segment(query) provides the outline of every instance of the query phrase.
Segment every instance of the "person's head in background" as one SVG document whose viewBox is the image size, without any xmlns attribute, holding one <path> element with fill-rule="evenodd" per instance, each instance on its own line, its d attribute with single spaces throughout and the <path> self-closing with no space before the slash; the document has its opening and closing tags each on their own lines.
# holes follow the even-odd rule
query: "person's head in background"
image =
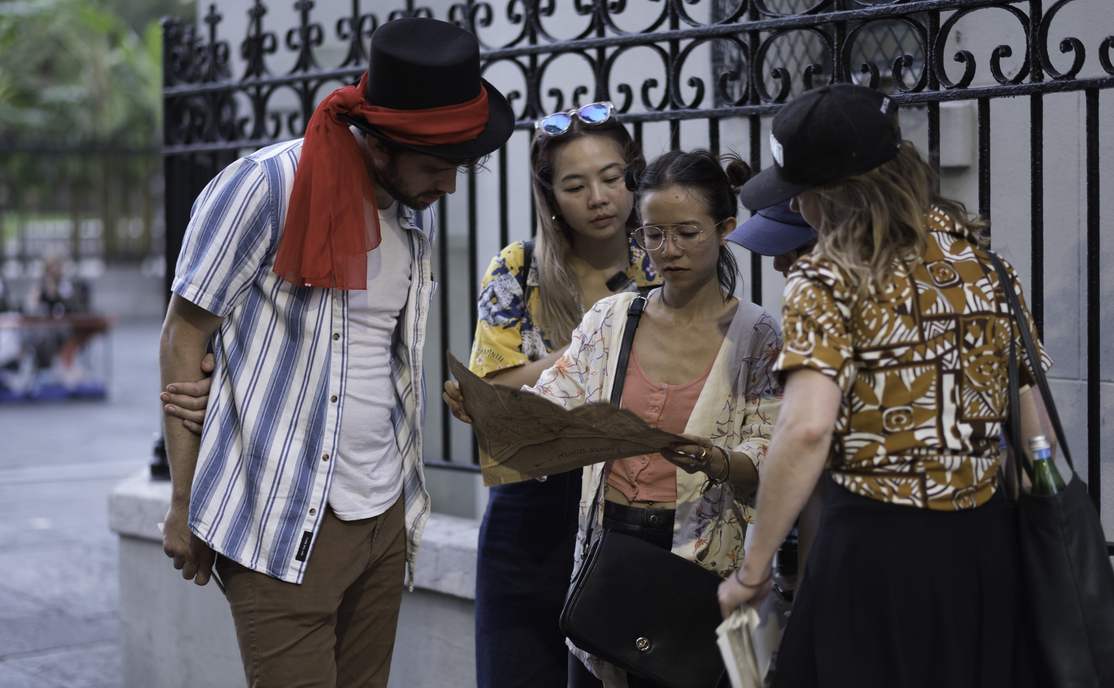
<svg viewBox="0 0 1114 688">
<path fill-rule="evenodd" d="M 42 258 L 43 262 L 43 284 L 53 288 L 57 288 L 59 284 L 63 282 L 65 275 L 65 258 L 64 254 L 56 249 L 47 249 L 43 254 Z"/>
<path fill-rule="evenodd" d="M 726 245 L 726 237 L 735 227 L 735 219 L 738 209 L 738 189 L 752 176 L 749 166 L 735 155 L 719 157 L 706 150 L 671 151 L 657 158 L 642 171 L 633 166 L 627 169 L 628 185 L 636 187 L 639 216 L 642 226 L 635 234 L 636 240 L 649 252 L 655 267 L 666 281 L 667 286 L 684 287 L 685 278 L 701 280 L 699 273 L 709 261 L 715 281 L 729 299 L 736 289 L 738 270 L 734 255 Z M 676 259 L 685 253 L 691 265 Z"/>
<path fill-rule="evenodd" d="M 532 183 L 538 214 L 539 322 L 549 339 L 559 346 L 567 343 L 570 334 L 580 322 L 582 309 L 578 280 L 571 263 L 573 256 L 589 257 L 600 252 L 626 251 L 629 231 L 637 225 L 632 212 L 634 195 L 624 182 L 623 169 L 631 163 L 645 165 L 642 153 L 626 129 L 614 116 L 611 103 L 594 103 L 569 112 L 555 113 L 539 120 L 530 153 Z"/>
<path fill-rule="evenodd" d="M 761 209 L 753 216 L 728 235 L 727 240 L 735 243 L 757 254 L 773 257 L 773 268 L 786 276 L 797 259 L 811 251 L 817 242 L 817 233 L 800 214 L 790 209 L 791 200 L 785 200 L 773 206 Z"/>
<path fill-rule="evenodd" d="M 88 285 L 84 281 L 68 277 L 66 273 L 68 254 L 56 248 L 48 248 L 42 255 L 42 277 L 27 293 L 24 304 L 24 311 L 32 316 L 52 315 L 59 317 L 68 312 L 81 312 L 87 310 L 89 305 Z"/>
</svg>

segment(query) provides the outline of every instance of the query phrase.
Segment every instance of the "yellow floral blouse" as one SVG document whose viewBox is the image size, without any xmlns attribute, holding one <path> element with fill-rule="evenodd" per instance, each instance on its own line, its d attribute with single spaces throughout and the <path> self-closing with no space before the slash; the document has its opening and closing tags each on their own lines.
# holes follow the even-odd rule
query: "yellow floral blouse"
<svg viewBox="0 0 1114 688">
<path fill-rule="evenodd" d="M 540 359 L 553 351 L 554 347 L 535 324 L 534 318 L 539 306 L 537 252 L 533 254 L 530 267 L 524 265 L 523 242 L 515 242 L 503 249 L 492 261 L 484 276 L 478 301 L 478 319 L 471 356 L 470 370 L 481 377 L 502 369 L 524 365 Z M 632 241 L 630 245 L 630 263 L 626 271 L 628 281 L 618 292 L 643 290 L 662 283 L 645 251 Z M 524 299 L 523 282 L 527 285 L 528 298 Z"/>
<path fill-rule="evenodd" d="M 810 367 L 834 380 L 844 392 L 835 432 L 829 465 L 834 481 L 856 494 L 887 502 L 944 511 L 974 508 L 989 500 L 997 486 L 1000 429 L 1008 411 L 1008 361 L 1010 336 L 1015 336 L 1020 357 L 1030 366 L 1017 330 L 1012 330 L 1009 309 L 990 260 L 941 212 L 935 208 L 928 216 L 930 238 L 925 259 L 910 272 L 905 262 L 898 266 L 888 292 L 861 297 L 842 269 L 818 255 L 799 260 L 786 285 L 783 306 L 783 349 L 776 366 L 781 372 Z M 1021 286 L 1012 267 L 1007 264 L 1014 290 L 1021 295 Z M 1046 371 L 1053 362 L 1041 348 L 1042 366 Z M 1025 319 L 1036 340 L 1036 332 L 1026 306 Z M 1022 383 L 1032 382 L 1029 372 L 1022 366 Z"/>
</svg>

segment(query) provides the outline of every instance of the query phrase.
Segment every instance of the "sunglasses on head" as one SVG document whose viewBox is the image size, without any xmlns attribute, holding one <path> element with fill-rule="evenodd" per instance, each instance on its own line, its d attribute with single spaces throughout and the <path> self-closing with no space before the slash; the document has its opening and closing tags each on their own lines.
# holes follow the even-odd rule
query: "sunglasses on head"
<svg viewBox="0 0 1114 688">
<path fill-rule="evenodd" d="M 587 125 L 600 125 L 612 117 L 614 106 L 610 101 L 603 101 L 582 106 L 568 111 L 551 114 L 535 122 L 535 129 L 551 136 L 559 135 L 567 131 L 571 126 L 574 115 Z"/>
</svg>

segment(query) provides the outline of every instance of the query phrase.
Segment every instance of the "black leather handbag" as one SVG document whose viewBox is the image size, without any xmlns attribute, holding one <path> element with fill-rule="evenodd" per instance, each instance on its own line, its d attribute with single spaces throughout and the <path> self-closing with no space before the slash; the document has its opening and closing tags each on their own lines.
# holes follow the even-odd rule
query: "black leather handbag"
<svg viewBox="0 0 1114 688">
<path fill-rule="evenodd" d="M 1019 491 L 1016 506 L 1023 602 L 1021 612 L 1035 684 L 1043 688 L 1109 688 L 1114 686 L 1114 574 L 1098 515 L 1082 481 L 1076 476 L 1068 446 L 1037 350 L 1012 283 L 1000 259 L 988 252 L 1020 333 L 1061 452 L 1073 473 L 1064 491 L 1045 496 Z M 1018 356 L 1011 336 L 1010 363 L 1010 419 L 1007 425 L 1007 438 L 1018 464 L 1031 473 L 1031 466 L 1022 450 L 1021 425 L 1014 410 L 1019 408 Z"/>
<path fill-rule="evenodd" d="M 728 685 L 725 667 L 716 642 L 716 628 L 722 620 L 716 594 L 721 579 L 714 572 L 643 540 L 604 529 L 588 550 L 568 592 L 560 618 L 560 629 L 576 646 L 639 677 L 670 688 L 714 688 Z M 634 332 L 646 298 L 640 295 L 630 304 L 610 402 L 619 405 Z M 599 500 L 593 499 L 585 542 L 589 542 Z"/>
<path fill-rule="evenodd" d="M 560 619 L 560 628 L 578 647 L 631 673 L 670 688 L 712 688 L 727 684 L 725 666 L 717 645 L 715 628 L 722 622 L 716 594 L 721 580 L 718 575 L 692 562 L 637 538 L 604 529 L 591 547 L 587 558 L 571 585 Z"/>
</svg>

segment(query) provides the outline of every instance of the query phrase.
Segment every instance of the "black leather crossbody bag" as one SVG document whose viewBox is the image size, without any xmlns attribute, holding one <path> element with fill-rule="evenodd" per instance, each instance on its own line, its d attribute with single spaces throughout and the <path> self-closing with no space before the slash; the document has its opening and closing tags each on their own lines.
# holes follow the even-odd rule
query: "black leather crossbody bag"
<svg viewBox="0 0 1114 688">
<path fill-rule="evenodd" d="M 671 688 L 714 688 L 728 685 L 725 667 L 716 642 L 716 628 L 722 620 L 716 595 L 721 579 L 712 571 L 641 539 L 604 529 L 584 555 L 583 563 L 569 589 L 560 618 L 560 629 L 576 646 L 632 674 Z M 646 299 L 639 295 L 630 305 L 611 395 L 611 404 L 620 405 L 631 345 Z M 585 542 L 590 542 L 599 500 L 596 495 L 590 511 Z"/>
</svg>

